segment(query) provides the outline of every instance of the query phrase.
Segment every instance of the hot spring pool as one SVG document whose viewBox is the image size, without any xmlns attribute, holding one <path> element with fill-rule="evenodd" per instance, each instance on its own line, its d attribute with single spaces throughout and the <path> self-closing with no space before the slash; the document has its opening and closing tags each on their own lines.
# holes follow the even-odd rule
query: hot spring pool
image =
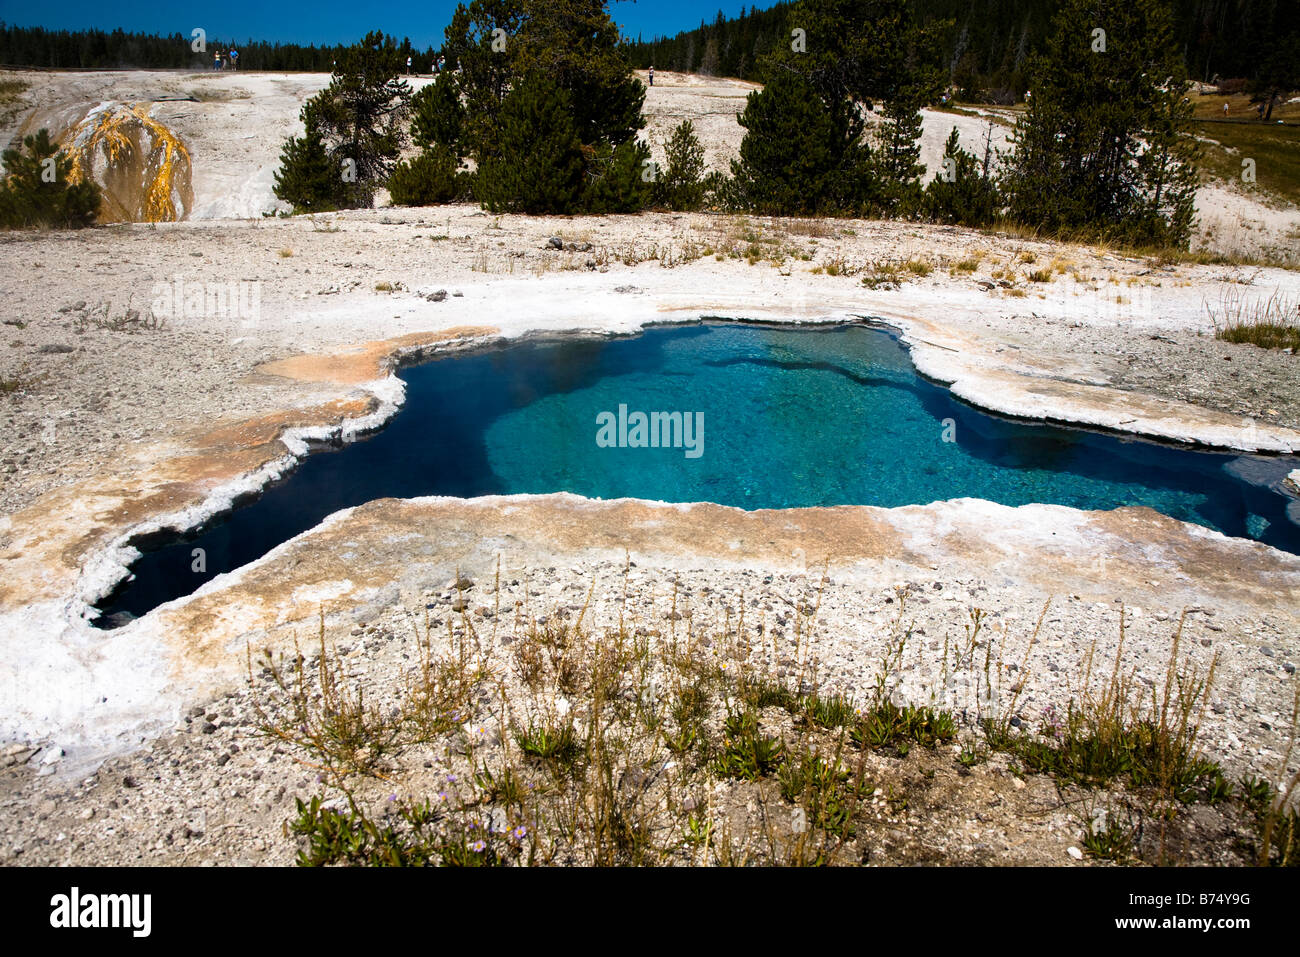
<svg viewBox="0 0 1300 957">
<path fill-rule="evenodd" d="M 1280 489 L 1281 476 L 1300 465 L 1300 459 L 1204 452 L 1076 429 L 1006 420 L 977 411 L 917 375 L 895 334 L 862 325 L 791 328 L 722 323 L 652 328 L 633 338 L 532 341 L 428 362 L 399 372 L 407 385 L 407 405 L 381 432 L 344 448 L 310 456 L 292 474 L 255 501 L 182 538 L 144 544 L 131 578 L 100 606 L 109 627 L 193 591 L 216 575 L 248 563 L 337 510 L 383 497 L 569 492 L 595 498 L 633 497 L 674 502 L 707 501 L 749 509 L 858 504 L 892 507 L 972 496 L 1010 505 L 1052 503 L 1093 510 L 1143 504 L 1173 517 L 1300 554 L 1300 503 Z M 194 548 L 205 549 L 206 571 L 193 571 Z"/>
</svg>

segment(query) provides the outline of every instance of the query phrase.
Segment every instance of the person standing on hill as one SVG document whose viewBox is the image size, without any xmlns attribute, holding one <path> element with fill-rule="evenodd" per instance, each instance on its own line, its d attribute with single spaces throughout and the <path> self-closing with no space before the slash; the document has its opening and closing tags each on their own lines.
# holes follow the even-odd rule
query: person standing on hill
<svg viewBox="0 0 1300 957">
<path fill-rule="evenodd" d="M 237 70 L 238 52 L 234 49 L 229 50 L 229 61 L 232 70 Z"/>
<path fill-rule="evenodd" d="M 654 68 L 651 64 L 648 72 L 649 86 L 653 87 L 654 83 Z"/>
</svg>

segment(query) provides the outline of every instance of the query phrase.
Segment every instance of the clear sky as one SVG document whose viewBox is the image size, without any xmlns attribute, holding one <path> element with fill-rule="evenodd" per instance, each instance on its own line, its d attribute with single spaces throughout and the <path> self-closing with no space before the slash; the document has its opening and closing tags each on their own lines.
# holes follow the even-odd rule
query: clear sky
<svg viewBox="0 0 1300 957">
<path fill-rule="evenodd" d="M 60 0 L 56 3 L 34 3 L 0 0 L 0 20 L 19 26 L 41 26 L 52 29 L 112 28 L 169 35 L 178 32 L 188 36 L 194 27 L 203 27 L 211 37 L 325 44 L 355 41 L 374 28 L 399 38 L 408 37 L 418 48 L 441 45 L 443 31 L 456 5 L 455 0 L 427 0 L 423 2 L 367 3 L 356 0 L 210 0 L 179 4 L 172 0 Z M 764 7 L 772 5 L 764 0 L 616 0 L 608 5 L 612 18 L 632 40 L 641 32 L 644 39 L 697 27 L 702 19 L 711 22 L 720 8 L 728 17 L 751 5 Z"/>
</svg>

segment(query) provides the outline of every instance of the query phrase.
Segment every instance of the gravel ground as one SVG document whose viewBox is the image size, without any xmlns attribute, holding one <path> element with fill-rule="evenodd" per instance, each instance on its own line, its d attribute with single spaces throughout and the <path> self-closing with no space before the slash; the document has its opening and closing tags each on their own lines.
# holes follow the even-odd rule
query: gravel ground
<svg viewBox="0 0 1300 957">
<path fill-rule="evenodd" d="M 413 636 L 426 610 L 435 634 L 460 618 L 452 604 L 460 600 L 493 654 L 507 655 L 512 626 L 505 610 L 520 603 L 530 615 L 574 620 L 592 587 L 598 597 L 587 612 L 594 628 L 612 625 L 626 606 L 631 628 L 716 630 L 743 610 L 755 643 L 771 642 L 781 676 L 798 618 L 815 623 L 813 647 L 822 688 L 866 698 L 890 641 L 912 626 L 892 690 L 897 699 L 953 708 L 962 726 L 958 746 L 901 757 L 871 756 L 871 774 L 890 783 L 891 797 L 872 802 L 873 825 L 858 841 L 869 863 L 1074 864 L 1083 822 L 1108 796 L 1059 789 L 1045 776 L 1016 777 L 1000 754 L 964 772 L 953 753 L 976 739 L 972 725 L 991 710 L 974 696 L 974 678 L 984 665 L 982 649 L 971 667 L 957 666 L 946 691 L 938 678 L 943 647 L 964 642 L 973 608 L 990 609 L 982 634 L 989 643 L 1002 707 L 1012 701 L 1012 685 L 1024 682 L 1015 710 L 1027 727 L 1037 727 L 1046 707 L 1062 712 L 1082 682 L 1089 652 L 1095 650 L 1094 685 L 1107 676 L 1119 635 L 1119 605 L 1060 595 L 1044 614 L 1018 589 L 969 579 L 900 581 L 896 588 L 865 591 L 851 573 L 842 578 L 697 568 L 681 572 L 639 563 L 627 573 L 627 603 L 598 596 L 623 594 L 624 566 L 597 562 L 503 574 L 500 595 L 489 576 L 460 593 L 449 586 L 424 593 L 421 607 L 392 607 L 367 622 L 329 629 L 327 639 L 372 701 L 383 702 L 403 683 L 416 655 Z M 177 718 L 174 730 L 86 775 L 58 775 L 58 752 L 10 748 L 0 775 L 0 860 L 7 864 L 289 864 L 301 845 L 285 831 L 298 799 L 337 797 L 301 752 L 261 733 L 254 701 L 268 701 L 270 682 L 263 675 L 190 708 Z M 1281 620 L 1268 616 L 1251 621 L 1207 609 L 1190 610 L 1182 634 L 1188 661 L 1204 670 L 1216 654 L 1223 673 L 1239 676 L 1213 695 L 1202 726 L 1202 743 L 1232 774 L 1264 771 L 1279 760 L 1295 649 L 1282 650 Z M 357 793 L 371 808 L 382 809 L 389 792 L 420 797 L 437 791 L 448 774 L 467 776 L 457 732 L 446 744 L 407 752 Z M 1195 863 L 1239 864 L 1244 825 L 1226 808 L 1199 807 L 1188 814 L 1169 843 Z M 1140 685 L 1157 685 L 1179 609 L 1127 608 L 1125 642 Z M 495 727 L 499 704 L 486 698 L 471 723 Z M 500 742 L 488 741 L 487 754 L 498 758 Z M 1252 636 L 1268 634 L 1273 646 L 1261 646 Z M 1035 644 L 1029 648 L 1040 613 L 1044 619 Z"/>
</svg>

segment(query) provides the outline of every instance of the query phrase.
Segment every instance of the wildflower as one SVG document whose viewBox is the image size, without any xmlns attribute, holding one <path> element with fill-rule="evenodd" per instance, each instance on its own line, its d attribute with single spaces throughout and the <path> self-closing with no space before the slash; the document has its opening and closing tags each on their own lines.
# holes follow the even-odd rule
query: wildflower
<svg viewBox="0 0 1300 957">
<path fill-rule="evenodd" d="M 470 850 L 476 853 L 482 853 L 485 849 L 486 845 L 484 841 L 480 840 L 473 842 L 470 846 Z"/>
</svg>

